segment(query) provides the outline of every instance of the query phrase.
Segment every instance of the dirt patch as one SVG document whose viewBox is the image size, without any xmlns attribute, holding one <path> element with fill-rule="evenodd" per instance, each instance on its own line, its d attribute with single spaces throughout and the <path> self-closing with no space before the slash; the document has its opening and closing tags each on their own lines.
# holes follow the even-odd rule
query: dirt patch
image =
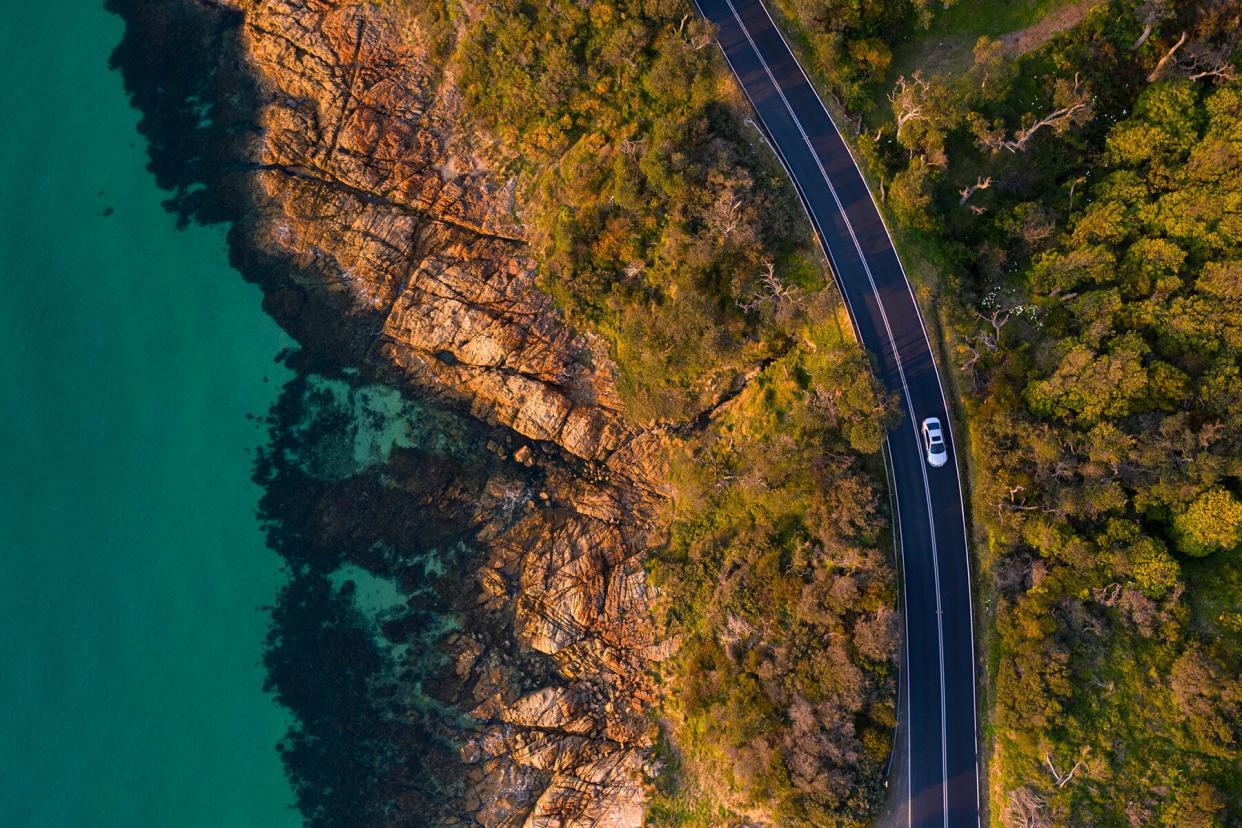
<svg viewBox="0 0 1242 828">
<path fill-rule="evenodd" d="M 1082 0 L 1075 4 L 1063 7 L 1049 14 L 1031 26 L 1001 35 L 999 39 L 1007 53 L 1013 56 L 1019 56 L 1037 49 L 1045 44 L 1058 34 L 1068 30 L 1082 22 L 1093 8 L 1103 4 L 1101 0 Z"/>
<path fill-rule="evenodd" d="M 918 69 L 928 76 L 962 74 L 970 68 L 973 58 L 973 48 L 979 34 L 987 34 L 1001 43 L 1006 55 L 1016 58 L 1036 50 L 1046 44 L 1057 35 L 1070 29 L 1082 22 L 1094 7 L 1103 5 L 1106 0 L 1081 0 L 1061 6 L 1028 26 L 997 34 L 977 31 L 970 35 L 949 33 L 926 35 L 897 50 L 892 77 Z"/>
</svg>

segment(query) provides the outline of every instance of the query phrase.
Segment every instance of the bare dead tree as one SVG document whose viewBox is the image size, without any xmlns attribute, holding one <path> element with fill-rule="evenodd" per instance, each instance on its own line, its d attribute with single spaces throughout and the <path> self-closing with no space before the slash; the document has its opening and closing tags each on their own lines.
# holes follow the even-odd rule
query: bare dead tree
<svg viewBox="0 0 1242 828">
<path fill-rule="evenodd" d="M 993 311 L 990 315 L 986 316 L 976 310 L 975 315 L 979 320 L 988 324 L 993 329 L 990 333 L 985 331 L 967 339 L 964 344 L 967 350 L 972 356 L 967 365 L 963 365 L 963 371 L 967 370 L 975 364 L 984 352 L 995 352 L 999 350 L 1002 330 L 1011 318 L 1013 308 L 1001 308 Z"/>
<path fill-rule="evenodd" d="M 975 184 L 962 189 L 960 192 L 961 198 L 959 206 L 965 205 L 968 200 L 973 196 L 975 192 L 989 188 L 993 182 L 990 176 L 985 178 L 980 176 Z"/>
<path fill-rule="evenodd" d="M 1071 781 L 1073 777 L 1083 764 L 1086 758 L 1086 752 L 1085 749 L 1082 755 L 1077 762 L 1069 772 L 1063 775 L 1058 772 L 1054 764 L 1050 753 L 1045 755 L 1045 763 L 1052 775 L 1056 784 L 1057 788 L 1063 787 Z"/>
<path fill-rule="evenodd" d="M 968 353 L 968 358 L 959 367 L 963 373 L 969 372 L 983 355 L 977 346 L 970 340 L 967 340 L 962 343 L 962 348 Z"/>
<path fill-rule="evenodd" d="M 995 310 L 990 315 L 986 316 L 976 311 L 975 315 L 978 319 L 986 323 L 992 328 L 991 332 L 983 332 L 964 340 L 962 346 L 969 356 L 967 360 L 960 366 L 963 372 L 969 372 L 985 353 L 993 353 L 999 350 L 1001 331 L 1011 318 L 1014 308 L 1005 308 Z M 1012 503 L 1014 492 L 1010 491 L 1010 499 Z"/>
<path fill-rule="evenodd" d="M 1238 44 L 1238 36 L 1234 35 L 1221 40 L 1206 39 L 1190 40 L 1184 31 L 1176 43 L 1164 54 L 1146 79 L 1152 82 L 1166 75 L 1176 75 L 1193 81 L 1209 78 L 1231 81 L 1237 80 L 1242 77 L 1231 59 Z"/>
<path fill-rule="evenodd" d="M 796 290 L 786 285 L 775 272 L 773 262 L 765 262 L 763 272 L 760 278 L 760 286 L 746 302 L 738 302 L 739 306 L 743 311 L 750 312 L 758 310 L 766 305 L 770 306 L 774 312 L 778 313 L 793 305 L 797 299 L 797 294 Z"/>
<path fill-rule="evenodd" d="M 999 344 L 999 339 L 1003 328 L 1011 318 L 1013 308 L 994 310 L 989 316 L 985 317 L 980 313 L 976 312 L 976 316 L 982 321 L 987 322 L 993 329 L 993 334 L 991 338 L 991 346 L 994 351 Z"/>
<path fill-rule="evenodd" d="M 1085 183 L 1086 179 L 1085 177 L 1078 177 L 1072 182 L 1069 190 L 1067 211 L 1072 212 L 1075 192 L 1076 187 L 1080 184 Z"/>
<path fill-rule="evenodd" d="M 976 128 L 976 139 L 994 152 L 1005 150 L 1015 153 L 1025 151 L 1030 140 L 1041 130 L 1049 128 L 1058 133 L 1063 133 L 1075 124 L 1085 123 L 1092 115 L 1092 96 L 1088 87 L 1081 80 L 1077 72 L 1071 84 L 1063 79 L 1057 81 L 1054 93 L 1054 104 L 1058 107 L 1029 126 L 1015 132 L 1012 139 L 1005 138 L 1003 131 Z"/>
<path fill-rule="evenodd" d="M 686 30 L 687 23 L 691 21 L 692 15 L 687 12 L 680 21 L 675 32 L 692 50 L 698 51 L 710 44 L 713 40 L 711 29 L 705 26 L 699 29 L 691 23 L 691 30 Z M 695 32 L 696 27 L 700 30 Z"/>
<path fill-rule="evenodd" d="M 1224 81 L 1237 81 L 1240 76 L 1237 68 L 1230 59 L 1236 46 L 1236 42 L 1221 44 L 1202 42 L 1194 43 L 1183 52 L 1185 60 L 1181 63 L 1184 69 L 1190 71 L 1188 78 L 1193 81 L 1208 78 L 1217 78 Z"/>
<path fill-rule="evenodd" d="M 642 152 L 645 146 L 645 139 L 633 139 L 625 138 L 620 143 L 620 148 L 623 154 L 632 156 Z"/>
<path fill-rule="evenodd" d="M 1039 511 L 1060 516 L 1064 516 L 1064 512 L 1060 510 L 1026 504 L 1027 502 L 1023 501 L 1018 503 L 1004 505 L 1005 508 L 1012 512 L 1028 512 Z M 998 511 L 1002 509 L 1002 504 L 998 504 Z"/>
<path fill-rule="evenodd" d="M 897 133 L 898 137 L 906 124 L 919 120 L 926 120 L 925 101 L 931 86 L 923 79 L 921 72 L 916 70 L 909 82 L 904 75 L 900 76 L 888 99 L 892 105 L 897 124 Z"/>
<path fill-rule="evenodd" d="M 726 197 L 715 199 L 707 215 L 707 222 L 719 235 L 723 239 L 727 239 L 736 232 L 743 218 L 741 213 L 742 201 L 737 198 Z"/>
<path fill-rule="evenodd" d="M 1122 590 L 1121 583 L 1113 582 L 1105 587 L 1092 589 L 1092 597 L 1101 604 L 1107 607 L 1112 607 L 1118 599 Z"/>
<path fill-rule="evenodd" d="M 1006 806 L 1002 814 L 1002 821 L 1010 828 L 1049 828 L 1053 824 L 1044 811 L 1046 800 L 1029 787 L 1024 786 L 1010 792 Z"/>
<path fill-rule="evenodd" d="M 765 263 L 766 271 L 762 278 L 762 283 L 767 292 L 768 298 L 777 306 L 793 301 L 795 294 L 794 290 L 785 285 L 779 277 L 774 273 L 774 266 L 772 262 Z"/>
</svg>

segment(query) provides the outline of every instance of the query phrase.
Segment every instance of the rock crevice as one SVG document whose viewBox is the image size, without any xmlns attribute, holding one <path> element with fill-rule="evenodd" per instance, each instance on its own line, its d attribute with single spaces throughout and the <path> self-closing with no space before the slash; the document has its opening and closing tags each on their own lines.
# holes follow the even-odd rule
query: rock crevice
<svg viewBox="0 0 1242 828">
<path fill-rule="evenodd" d="M 469 573 L 453 573 L 452 605 L 465 621 L 438 641 L 448 666 L 434 687 L 439 700 L 462 713 L 458 729 L 441 728 L 441 737 L 459 744 L 460 783 L 440 799 L 376 807 L 384 824 L 511 826 L 640 826 L 653 739 L 645 711 L 655 694 L 646 667 L 667 652 L 648 618 L 652 595 L 641 561 L 660 536 L 663 460 L 661 439 L 626 422 L 611 363 L 596 343 L 575 333 L 535 285 L 535 264 L 513 212 L 513 183 L 497 183 L 474 156 L 449 80 L 437 77 L 393 13 L 370 3 L 320 0 L 110 0 L 129 25 L 118 57 L 151 143 L 154 170 L 183 218 L 230 222 L 232 260 L 265 290 L 265 306 L 310 355 L 467 414 L 519 449 L 477 485 L 453 487 L 451 511 L 464 517 L 479 553 Z M 541 476 L 538 497 L 513 482 L 516 473 Z"/>
</svg>

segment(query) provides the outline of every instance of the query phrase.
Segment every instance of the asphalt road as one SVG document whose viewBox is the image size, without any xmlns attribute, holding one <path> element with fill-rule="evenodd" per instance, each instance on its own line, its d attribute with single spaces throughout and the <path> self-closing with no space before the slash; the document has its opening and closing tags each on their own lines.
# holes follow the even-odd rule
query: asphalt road
<svg viewBox="0 0 1242 828">
<path fill-rule="evenodd" d="M 718 27 L 718 43 L 757 112 L 765 132 L 795 184 L 830 261 L 859 338 L 872 357 L 873 371 L 886 388 L 899 395 L 903 418 L 888 436 L 901 543 L 906 637 L 902 740 L 898 753 L 908 764 L 892 774 L 907 786 L 896 821 L 913 826 L 978 826 L 980 806 L 970 572 L 960 480 L 944 393 L 927 334 L 894 246 L 859 170 L 829 115 L 760 0 L 696 0 L 701 12 Z M 945 423 L 950 458 L 943 468 L 930 468 L 924 460 L 918 424 L 931 415 Z"/>
</svg>

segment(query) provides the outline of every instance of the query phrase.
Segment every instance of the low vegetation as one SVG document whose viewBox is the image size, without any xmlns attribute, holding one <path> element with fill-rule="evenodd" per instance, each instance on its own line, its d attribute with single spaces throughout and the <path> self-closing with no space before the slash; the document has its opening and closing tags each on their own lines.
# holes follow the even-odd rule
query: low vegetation
<svg viewBox="0 0 1242 828">
<path fill-rule="evenodd" d="M 731 802 L 783 825 L 863 825 L 878 803 L 895 722 L 895 661 L 898 633 L 890 546 L 885 539 L 887 507 L 862 459 L 879 451 L 888 406 L 871 382 L 866 363 L 828 310 L 829 323 L 805 322 L 803 347 L 768 366 L 699 440 L 689 444 L 675 468 L 679 509 L 668 551 L 655 561 L 654 576 L 665 597 L 666 625 L 683 639 L 672 673 L 665 714 L 692 773 L 687 778 L 709 800 Z M 679 825 L 679 820 L 652 819 L 654 825 Z"/>
<path fill-rule="evenodd" d="M 682 647 L 661 673 L 664 771 L 647 818 L 652 826 L 723 826 L 757 815 L 784 825 L 863 825 L 879 803 L 895 717 L 896 598 L 879 452 L 892 405 L 873 384 L 790 183 L 764 147 L 705 25 L 685 0 L 464 4 L 427 1 L 407 4 L 421 37 L 454 75 L 468 113 L 494 142 L 489 154 L 519 181 L 520 203 L 540 265 L 541 283 L 578 328 L 601 336 L 617 363 L 628 412 L 672 437 L 674 489 L 669 545 L 651 563 L 653 580 L 662 588 L 661 622 Z"/>
<path fill-rule="evenodd" d="M 443 11 L 460 26 L 452 59 L 469 112 L 496 141 L 494 151 L 520 179 L 525 196 L 520 201 L 540 259 L 542 284 L 578 327 L 602 334 L 617 362 L 630 411 L 641 421 L 669 422 L 687 419 L 715 399 L 736 373 L 789 347 L 789 336 L 771 310 L 786 288 L 816 289 L 822 277 L 803 216 L 778 166 L 756 147 L 757 131 L 746 134 L 733 93 L 722 81 L 721 62 L 706 27 L 682 0 L 631 0 L 627 2 L 583 4 L 563 1 L 533 4 L 504 0 L 471 13 Z"/>
</svg>

